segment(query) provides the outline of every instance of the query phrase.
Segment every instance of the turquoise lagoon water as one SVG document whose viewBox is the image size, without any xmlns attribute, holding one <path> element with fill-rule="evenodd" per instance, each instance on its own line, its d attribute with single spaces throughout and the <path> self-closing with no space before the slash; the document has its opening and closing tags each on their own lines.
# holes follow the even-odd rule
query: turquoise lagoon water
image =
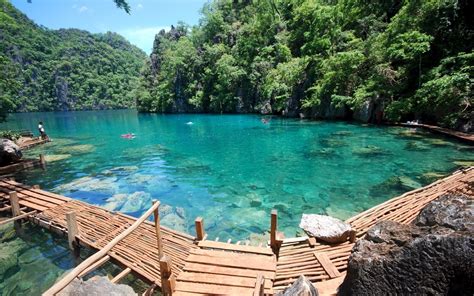
<svg viewBox="0 0 474 296">
<path fill-rule="evenodd" d="M 28 184 L 39 184 L 43 188 L 116 211 L 138 216 L 151 206 L 153 198 L 161 201 L 162 224 L 194 234 L 194 219 L 198 216 L 204 217 L 206 230 L 210 238 L 247 240 L 258 243 L 266 239 L 265 233 L 269 227 L 271 209 L 276 208 L 279 214 L 279 229 L 289 236 L 296 236 L 301 213 L 321 213 L 344 219 L 404 192 L 424 185 L 458 168 L 460 164 L 474 161 L 474 150 L 469 146 L 421 131 L 403 128 L 367 126 L 342 122 L 319 122 L 273 117 L 268 124 L 263 124 L 257 115 L 160 115 L 138 114 L 134 111 L 102 111 L 98 112 L 38 113 L 12 115 L 7 123 L 0 125 L 1 129 L 36 129 L 38 121 L 42 120 L 53 142 L 27 152 L 32 157 L 44 152 L 49 160 L 46 171 L 34 170 L 17 175 L 17 179 Z M 137 136 L 131 140 L 123 139 L 120 135 L 131 132 Z M 68 264 L 52 264 L 63 272 Z M 39 240 L 39 247 L 44 247 L 44 241 L 49 239 Z"/>
</svg>

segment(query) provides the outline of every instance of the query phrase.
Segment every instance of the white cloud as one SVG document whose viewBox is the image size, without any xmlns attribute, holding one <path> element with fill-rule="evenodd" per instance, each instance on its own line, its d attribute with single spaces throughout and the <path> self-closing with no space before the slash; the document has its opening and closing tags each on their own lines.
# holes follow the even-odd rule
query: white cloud
<svg viewBox="0 0 474 296">
<path fill-rule="evenodd" d="M 171 28 L 168 26 L 157 26 L 155 27 L 137 27 L 120 30 L 117 32 L 123 36 L 133 44 L 145 51 L 148 55 L 151 52 L 153 45 L 154 38 L 157 33 L 163 29 L 168 30 Z"/>
<path fill-rule="evenodd" d="M 88 9 L 88 7 L 86 6 L 82 6 L 77 10 L 81 13 L 86 12 Z"/>
</svg>

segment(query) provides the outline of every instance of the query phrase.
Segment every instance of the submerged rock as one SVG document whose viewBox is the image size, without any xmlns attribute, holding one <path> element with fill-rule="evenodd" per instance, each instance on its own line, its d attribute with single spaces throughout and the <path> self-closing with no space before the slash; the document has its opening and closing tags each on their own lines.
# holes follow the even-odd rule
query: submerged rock
<svg viewBox="0 0 474 296">
<path fill-rule="evenodd" d="M 152 203 L 152 199 L 150 194 L 142 191 L 139 191 L 127 196 L 125 203 L 124 203 L 120 209 L 123 212 L 131 213 L 133 212 L 137 212 L 144 209 L 148 209 L 151 205 Z"/>
<path fill-rule="evenodd" d="M 420 180 L 424 183 L 431 183 L 446 176 L 447 175 L 443 173 L 433 172 L 428 172 L 421 175 Z"/>
<path fill-rule="evenodd" d="M 425 140 L 431 145 L 436 146 L 452 146 L 453 144 L 445 140 L 434 138 L 429 138 Z"/>
<path fill-rule="evenodd" d="M 367 145 L 366 147 L 362 147 L 353 149 L 352 153 L 361 156 L 378 156 L 390 154 L 388 152 L 379 147 L 372 145 Z"/>
<path fill-rule="evenodd" d="M 94 146 L 90 144 L 81 144 L 79 145 L 73 145 L 65 146 L 60 149 L 59 150 L 65 153 L 76 154 L 80 154 L 89 153 L 95 150 L 95 146 Z"/>
<path fill-rule="evenodd" d="M 23 155 L 18 145 L 16 144 L 12 141 L 8 139 L 0 139 L 0 165 L 2 166 L 6 165 L 20 161 Z"/>
<path fill-rule="evenodd" d="M 322 139 L 319 141 L 321 146 L 327 148 L 335 148 L 347 146 L 347 144 L 345 141 L 335 138 L 324 138 L 326 139 Z"/>
<path fill-rule="evenodd" d="M 405 176 L 400 176 L 398 178 L 402 186 L 413 189 L 416 189 L 422 187 L 421 184 L 410 178 Z"/>
<path fill-rule="evenodd" d="M 116 211 L 120 209 L 125 202 L 128 196 L 127 194 L 119 193 L 120 194 L 115 194 L 111 197 L 106 200 L 106 204 L 102 205 L 102 207 L 110 211 Z"/>
<path fill-rule="evenodd" d="M 445 196 L 429 204 L 420 214 L 412 225 L 404 225 L 390 221 L 383 221 L 378 223 L 370 229 L 365 237 L 357 242 L 352 251 L 349 261 L 347 275 L 343 283 L 340 287 L 338 295 L 382 295 L 388 292 L 397 295 L 474 295 L 474 239 L 472 227 L 472 210 L 469 206 L 469 201 L 466 197 L 458 196 Z"/>
<path fill-rule="evenodd" d="M 82 279 L 76 279 L 67 286 L 64 290 L 57 294 L 59 296 L 100 296 L 104 295 L 119 296 L 134 296 L 138 295 L 131 287 L 126 285 L 120 284 L 115 284 L 108 280 L 107 277 L 95 276 L 84 282 Z"/>
<path fill-rule="evenodd" d="M 95 191 L 114 194 L 117 190 L 118 185 L 116 183 L 117 179 L 116 177 L 102 178 L 96 178 L 87 176 L 75 180 L 69 183 L 58 186 L 55 190 L 62 191 Z"/>
<path fill-rule="evenodd" d="M 459 161 L 454 161 L 453 163 L 458 166 L 465 167 L 469 167 L 474 166 L 474 161 L 472 160 L 457 160 Z"/>
<path fill-rule="evenodd" d="M 352 229 L 350 225 L 338 219 L 329 216 L 313 214 L 303 214 L 299 227 L 306 231 L 310 235 L 315 237 L 318 239 L 331 243 L 337 243 L 347 241 L 350 235 Z"/>
<path fill-rule="evenodd" d="M 406 150 L 413 151 L 427 151 L 431 149 L 430 147 L 425 144 L 415 141 L 411 141 L 406 144 L 404 149 Z"/>
<path fill-rule="evenodd" d="M 69 154 L 54 154 L 52 155 L 46 155 L 45 158 L 46 162 L 53 162 L 62 160 L 70 158 L 73 155 Z"/>
<path fill-rule="evenodd" d="M 319 295 L 317 290 L 311 282 L 303 275 L 301 275 L 293 284 L 281 292 L 277 293 L 276 296 L 317 296 Z"/>
<path fill-rule="evenodd" d="M 27 247 L 25 243 L 19 239 L 14 240 L 9 242 L 5 242 L 0 245 L 0 279 L 6 275 L 7 270 L 14 267 L 18 265 L 18 255 L 21 251 Z"/>
</svg>

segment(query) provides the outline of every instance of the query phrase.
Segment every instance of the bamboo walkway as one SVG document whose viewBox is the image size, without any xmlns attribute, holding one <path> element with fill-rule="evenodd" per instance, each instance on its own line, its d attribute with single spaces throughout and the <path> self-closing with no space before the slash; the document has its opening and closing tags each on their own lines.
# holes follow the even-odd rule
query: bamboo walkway
<svg viewBox="0 0 474 296">
<path fill-rule="evenodd" d="M 435 133 L 441 134 L 450 137 L 455 138 L 459 140 L 470 144 L 474 144 L 474 134 L 470 133 L 466 133 L 436 126 L 432 125 L 411 123 L 399 123 L 400 126 L 416 128 L 423 128 Z"/>
<path fill-rule="evenodd" d="M 320 243 L 304 238 L 284 240 L 279 253 L 274 290 L 278 291 L 283 289 L 294 281 L 302 274 L 314 281 L 322 281 L 337 278 L 343 276 L 347 268 L 348 260 L 354 243 L 347 242 L 335 245 Z M 464 170 L 458 171 L 448 177 L 424 187 L 406 193 L 398 197 L 389 200 L 347 220 L 356 231 L 358 238 L 364 236 L 367 231 L 378 222 L 384 220 L 390 220 L 405 224 L 412 222 L 423 208 L 431 201 L 447 193 L 458 193 L 474 198 L 474 167 Z"/>
<path fill-rule="evenodd" d="M 12 180 L 2 179 L 0 183 L 0 211 L 12 211 L 15 217 L 9 220 L 25 218 L 47 229 L 69 236 L 69 241 L 99 251 L 88 259 L 92 264 L 78 270 L 71 277 L 81 277 L 109 260 L 124 268 L 112 281 L 117 282 L 129 273 L 133 273 L 150 285 L 149 293 L 160 286 L 166 294 L 181 295 L 271 295 L 283 289 L 295 281 L 301 275 L 306 275 L 320 290 L 321 295 L 332 295 L 344 277 L 353 243 L 325 244 L 308 237 L 281 239 L 277 232 L 276 213 L 272 212 L 271 225 L 271 238 L 269 246 L 259 247 L 206 240 L 202 219 L 196 219 L 196 237 L 169 229 L 159 225 L 158 202 L 139 219 L 113 212 L 69 198 L 18 183 Z M 364 236 L 368 229 L 381 220 L 391 220 L 406 224 L 411 222 L 426 204 L 446 193 L 466 194 L 472 199 L 474 195 L 474 167 L 456 172 L 450 176 L 424 187 L 404 194 L 374 207 L 347 220 L 355 229 L 357 238 Z M 154 210 L 155 216 L 155 223 L 145 220 Z M 71 227 L 70 217 L 74 217 L 76 227 Z M 44 294 L 54 296 L 54 292 Z"/>
<path fill-rule="evenodd" d="M 38 138 L 32 137 L 26 137 L 24 141 L 21 141 L 19 146 L 21 150 L 27 150 L 37 146 L 40 145 L 50 142 L 49 138 L 45 140 L 40 138 L 39 136 Z"/>
</svg>

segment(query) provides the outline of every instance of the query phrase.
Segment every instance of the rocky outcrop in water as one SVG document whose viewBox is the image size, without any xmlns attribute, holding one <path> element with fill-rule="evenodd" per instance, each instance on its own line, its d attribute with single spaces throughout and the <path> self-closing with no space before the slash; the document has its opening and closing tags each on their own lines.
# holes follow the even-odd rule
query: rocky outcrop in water
<svg viewBox="0 0 474 296">
<path fill-rule="evenodd" d="M 319 296 L 318 292 L 311 282 L 303 275 L 301 275 L 294 283 L 283 291 L 276 294 L 276 296 Z"/>
<path fill-rule="evenodd" d="M 104 295 L 121 296 L 134 296 L 138 295 L 131 287 L 126 285 L 120 284 L 115 284 L 111 282 L 105 277 L 96 276 L 86 281 L 80 279 L 76 279 L 67 286 L 64 290 L 57 294 L 59 296 L 100 296 Z"/>
<path fill-rule="evenodd" d="M 0 139 L 0 166 L 6 165 L 20 161 L 22 157 L 22 153 L 18 145 L 17 145 L 12 141 L 8 139 Z"/>
<path fill-rule="evenodd" d="M 380 222 L 370 229 L 364 239 L 359 240 L 353 249 L 349 262 L 347 275 L 339 290 L 338 295 L 381 295 L 389 293 L 403 295 L 474 295 L 474 257 L 473 210 L 467 198 L 462 196 L 445 196 L 429 204 L 420 214 L 412 225 L 403 225 L 395 222 L 387 221 Z"/>
</svg>

